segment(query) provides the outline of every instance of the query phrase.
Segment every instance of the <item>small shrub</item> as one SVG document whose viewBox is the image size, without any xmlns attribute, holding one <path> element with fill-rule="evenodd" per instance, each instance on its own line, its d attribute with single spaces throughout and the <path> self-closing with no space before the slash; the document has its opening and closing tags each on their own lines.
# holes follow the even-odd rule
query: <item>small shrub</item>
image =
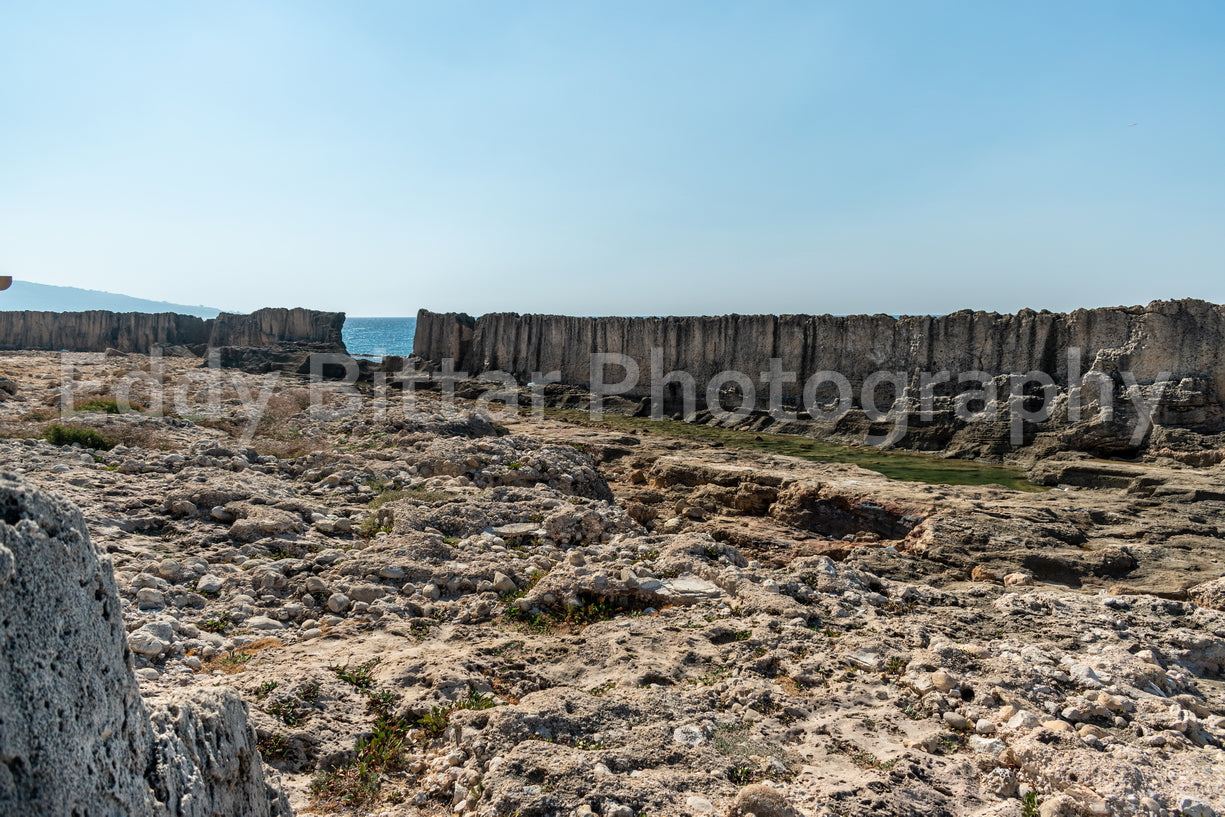
<svg viewBox="0 0 1225 817">
<path fill-rule="evenodd" d="M 92 429 L 75 426 L 65 426 L 58 424 L 52 424 L 45 433 L 45 438 L 49 443 L 59 446 L 78 444 L 82 447 L 100 450 L 109 450 L 114 447 L 115 443 L 105 436 Z"/>
<path fill-rule="evenodd" d="M 417 724 L 422 729 L 428 734 L 434 736 L 439 736 L 445 731 L 448 724 L 451 707 L 441 707 L 435 706 L 427 713 L 418 719 Z"/>
<path fill-rule="evenodd" d="M 218 663 L 223 670 L 231 673 L 241 671 L 249 660 L 254 656 L 250 653 L 242 652 L 232 650 L 219 659 Z"/>
<path fill-rule="evenodd" d="M 399 696 L 395 693 L 389 690 L 381 690 L 381 691 L 370 693 L 367 699 L 367 709 L 377 714 L 390 715 L 392 709 L 399 700 Z"/>
<path fill-rule="evenodd" d="M 394 528 L 394 515 L 390 508 L 381 508 L 364 520 L 358 528 L 358 535 L 365 539 L 371 539 L 380 533 L 391 533 Z"/>
</svg>

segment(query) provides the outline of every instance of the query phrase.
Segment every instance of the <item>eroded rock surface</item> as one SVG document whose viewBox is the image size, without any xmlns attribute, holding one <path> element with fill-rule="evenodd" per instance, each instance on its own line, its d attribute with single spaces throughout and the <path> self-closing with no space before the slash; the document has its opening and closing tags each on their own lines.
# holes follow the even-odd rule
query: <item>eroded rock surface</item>
<svg viewBox="0 0 1225 817">
<path fill-rule="evenodd" d="M 17 815 L 173 815 L 177 817 L 210 817 L 221 814 L 288 815 L 285 796 L 266 780 L 243 703 L 232 693 L 213 691 L 178 692 L 145 705 L 127 657 L 123 612 L 109 566 L 93 548 L 79 511 L 5 473 L 0 480 L 0 696 L 0 812 Z"/>
</svg>

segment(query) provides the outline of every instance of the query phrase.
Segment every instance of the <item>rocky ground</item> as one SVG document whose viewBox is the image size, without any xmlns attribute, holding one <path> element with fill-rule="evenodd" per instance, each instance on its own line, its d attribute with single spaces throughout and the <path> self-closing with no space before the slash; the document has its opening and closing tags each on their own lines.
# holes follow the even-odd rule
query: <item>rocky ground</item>
<svg viewBox="0 0 1225 817">
<path fill-rule="evenodd" d="M 411 406 L 312 400 L 304 384 L 282 377 L 258 424 L 244 407 L 272 380 L 230 371 L 205 373 L 191 357 L 165 361 L 166 417 L 153 416 L 147 382 L 133 390 L 145 412 L 106 414 L 130 373 L 150 364 L 138 356 L 72 355 L 78 415 L 58 420 L 64 366 L 60 356 L 12 352 L 0 360 L 0 466 L 81 506 L 93 539 L 112 559 L 141 692 L 151 698 L 171 687 L 232 687 L 247 701 L 265 762 L 281 772 L 297 814 L 652 815 L 1211 815 L 1225 812 L 1225 546 L 1225 467 L 1056 460 L 1038 463 L 1030 478 L 1054 488 L 1040 493 L 895 482 L 869 471 L 554 421 L 491 417 L 423 395 Z M 111 448 L 45 442 L 55 422 L 103 434 Z"/>
</svg>

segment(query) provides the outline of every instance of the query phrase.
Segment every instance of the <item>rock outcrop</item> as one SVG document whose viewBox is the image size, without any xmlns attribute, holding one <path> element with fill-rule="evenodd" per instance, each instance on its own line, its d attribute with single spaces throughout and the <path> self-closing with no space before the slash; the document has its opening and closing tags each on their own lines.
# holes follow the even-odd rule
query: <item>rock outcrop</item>
<svg viewBox="0 0 1225 817">
<path fill-rule="evenodd" d="M 109 349 L 146 354 L 155 347 L 186 346 L 202 351 L 204 347 L 264 347 L 282 344 L 313 344 L 330 351 L 345 352 L 342 337 L 344 313 L 315 311 L 306 309 L 266 308 L 247 315 L 223 313 L 213 320 L 178 314 L 117 313 L 103 311 L 63 312 L 0 311 L 0 350 L 59 350 L 93 352 Z"/>
<path fill-rule="evenodd" d="M 695 380 L 697 409 L 705 408 L 705 388 L 727 370 L 743 373 L 755 386 L 755 407 L 765 409 L 770 391 L 762 380 L 774 359 L 795 378 L 780 385 L 783 405 L 810 407 L 804 399 L 804 384 L 817 373 L 835 372 L 848 380 L 853 404 L 861 409 L 863 384 L 882 374 L 898 378 L 910 388 L 911 411 L 917 411 L 923 373 L 946 376 L 933 387 L 936 425 L 948 420 L 948 433 L 928 436 L 914 447 L 947 448 L 954 427 L 951 398 L 981 386 L 981 375 L 961 385 L 961 377 L 983 373 L 996 380 L 997 398 L 1006 402 L 1009 375 L 1040 372 L 1050 377 L 1061 396 L 1054 417 L 1061 429 L 1076 421 L 1065 416 L 1068 387 L 1081 385 L 1085 374 L 1092 371 L 1109 387 L 1116 410 L 1127 419 L 1129 385 L 1164 384 L 1164 393 L 1153 419 L 1161 425 L 1212 433 L 1225 429 L 1225 359 L 1218 354 L 1225 340 L 1225 307 L 1197 300 L 1157 301 L 1145 306 L 1086 309 L 1064 314 L 1024 310 L 1014 315 L 964 311 L 936 317 L 781 315 L 686 317 L 591 318 L 499 313 L 472 319 L 465 315 L 419 312 L 414 347 L 416 355 L 432 362 L 452 357 L 456 370 L 474 373 L 505 371 L 524 383 L 542 373 L 559 372 L 561 383 L 591 387 L 593 353 L 627 355 L 640 370 L 635 384 L 618 392 L 622 397 L 650 398 L 653 382 L 673 381 L 656 395 L 673 402 L 680 391 L 668 373 L 685 372 Z M 1084 390 L 1089 417 L 1096 413 L 1097 384 L 1092 377 Z M 617 383 L 625 371 L 614 364 L 605 373 L 606 382 Z M 871 424 L 853 412 L 847 422 L 864 432 Z M 979 456 L 997 440 L 968 446 Z M 1109 440 L 1087 440 L 1087 451 L 1098 442 L 1117 448 L 1112 433 Z M 892 401 L 883 386 L 879 398 L 882 410 Z M 825 382 L 819 398 L 826 401 L 832 388 Z"/>
<path fill-rule="evenodd" d="M 0 486 L 0 813 L 30 815 L 130 815 L 208 817 L 220 814 L 289 815 L 288 803 L 281 791 L 267 782 L 243 702 L 230 691 L 202 690 L 143 702 L 130 663 L 122 611 L 109 564 L 100 560 L 77 508 L 3 474 Z"/>
<path fill-rule="evenodd" d="M 209 345 L 214 347 L 233 346 L 267 346 L 282 343 L 304 343 L 325 344 L 343 352 L 342 329 L 346 315 L 340 312 L 323 312 L 299 308 L 265 308 L 247 315 L 223 313 L 211 322 Z"/>
<path fill-rule="evenodd" d="M 121 351 L 148 353 L 154 346 L 199 345 L 208 343 L 210 331 L 209 321 L 197 317 L 170 313 L 153 314 L 98 311 L 68 312 L 0 311 L 0 349 L 99 351 L 112 347 Z"/>
</svg>

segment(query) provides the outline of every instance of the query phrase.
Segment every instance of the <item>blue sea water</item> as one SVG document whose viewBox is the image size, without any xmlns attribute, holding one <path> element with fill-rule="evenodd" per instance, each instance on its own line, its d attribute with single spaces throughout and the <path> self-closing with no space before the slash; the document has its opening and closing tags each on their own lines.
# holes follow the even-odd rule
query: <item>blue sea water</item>
<svg viewBox="0 0 1225 817">
<path fill-rule="evenodd" d="M 346 317 L 342 333 L 344 342 L 349 353 L 354 356 L 373 357 L 379 358 L 390 355 L 408 356 L 412 351 L 416 322 L 416 317 L 390 318 L 374 318 Z"/>
</svg>

